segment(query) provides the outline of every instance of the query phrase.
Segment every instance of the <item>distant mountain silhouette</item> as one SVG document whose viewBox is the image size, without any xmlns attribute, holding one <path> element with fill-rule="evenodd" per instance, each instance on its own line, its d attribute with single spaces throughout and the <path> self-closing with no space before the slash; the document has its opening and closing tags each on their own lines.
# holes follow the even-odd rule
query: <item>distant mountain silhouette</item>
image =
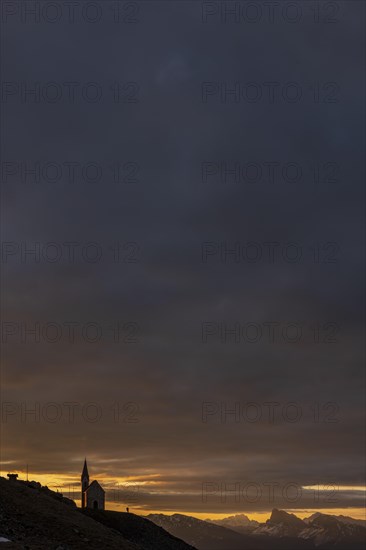
<svg viewBox="0 0 366 550">
<path fill-rule="evenodd" d="M 159 514 L 151 514 L 146 517 L 167 531 L 194 546 L 199 550 L 284 550 L 313 549 L 314 547 L 310 542 L 302 540 L 293 539 L 289 537 L 274 538 L 270 538 L 266 536 L 243 534 L 208 521 L 199 520 L 193 517 L 177 514 L 170 516 Z"/>
<path fill-rule="evenodd" d="M 366 537 L 366 527 L 358 524 L 357 520 L 343 516 L 341 520 L 335 516 L 323 514 L 318 512 L 314 514 L 305 520 L 301 520 L 294 515 L 281 510 L 274 509 L 269 520 L 263 525 L 259 527 L 254 531 L 254 535 L 258 534 L 279 537 L 291 536 L 303 540 L 311 541 L 315 547 L 322 550 L 333 549 L 365 549 Z"/>
<path fill-rule="evenodd" d="M 340 517 L 317 513 L 302 521 L 295 515 L 282 510 L 274 509 L 269 520 L 261 524 L 256 522 L 252 523 L 245 515 L 232 516 L 216 521 L 209 520 L 203 521 L 187 516 L 179 514 L 168 516 L 161 514 L 146 516 L 169 532 L 202 550 L 298 550 L 302 549 L 317 550 L 365 550 L 366 528 L 361 520 L 356 520 L 344 516 Z M 234 531 L 240 538 L 233 536 Z"/>
<path fill-rule="evenodd" d="M 259 522 L 254 520 L 250 520 L 245 514 L 237 514 L 229 517 L 218 520 L 213 520 L 207 519 L 208 522 L 213 523 L 217 525 L 231 529 L 240 533 L 248 534 L 254 530 L 259 526 Z"/>
<path fill-rule="evenodd" d="M 365 527 L 366 527 L 366 520 L 356 519 L 353 518 L 348 516 L 338 515 L 336 516 L 324 514 L 317 512 L 306 518 L 305 517 L 304 522 L 307 523 L 311 522 L 317 518 L 321 516 L 326 516 L 337 519 L 340 522 L 346 524 L 352 524 L 359 525 Z"/>
<path fill-rule="evenodd" d="M 270 519 L 264 524 L 259 525 L 257 529 L 254 532 L 255 536 L 260 534 L 264 535 L 282 537 L 297 537 L 301 531 L 308 526 L 299 518 L 293 514 L 288 513 L 282 510 L 273 509 Z"/>
<path fill-rule="evenodd" d="M 308 527 L 300 532 L 299 536 L 304 539 L 309 539 L 313 541 L 318 548 L 347 548 L 351 550 L 362 548 L 366 549 L 366 527 L 357 523 L 351 518 L 347 518 L 343 515 L 340 520 L 337 516 L 333 516 L 319 513 L 313 515 L 312 519 L 306 522 Z"/>
</svg>

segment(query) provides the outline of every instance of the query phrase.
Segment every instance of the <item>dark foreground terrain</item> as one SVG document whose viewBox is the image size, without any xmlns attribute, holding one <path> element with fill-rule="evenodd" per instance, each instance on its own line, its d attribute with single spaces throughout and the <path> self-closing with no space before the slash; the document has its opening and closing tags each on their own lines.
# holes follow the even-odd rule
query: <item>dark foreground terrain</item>
<svg viewBox="0 0 366 550">
<path fill-rule="evenodd" d="M 0 542 L 1 550 L 15 549 L 30 550 L 164 550 L 194 550 L 193 547 L 176 538 L 151 522 L 133 514 L 104 511 L 82 511 L 75 506 L 74 502 L 34 482 L 10 481 L 0 477 L 0 540 L 7 539 L 11 542 Z"/>
</svg>

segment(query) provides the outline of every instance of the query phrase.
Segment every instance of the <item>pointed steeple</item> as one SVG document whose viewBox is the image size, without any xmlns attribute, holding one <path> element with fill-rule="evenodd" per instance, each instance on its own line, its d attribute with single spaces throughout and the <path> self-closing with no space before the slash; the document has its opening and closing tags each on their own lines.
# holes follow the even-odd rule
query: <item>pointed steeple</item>
<svg viewBox="0 0 366 550">
<path fill-rule="evenodd" d="M 87 465 L 86 458 L 85 459 L 84 464 L 81 476 L 81 500 L 82 508 L 86 508 L 86 490 L 88 489 L 89 483 L 89 477 Z"/>
<path fill-rule="evenodd" d="M 84 464 L 81 477 L 82 479 L 86 477 L 86 478 L 90 478 L 89 477 L 88 471 L 86 458 L 85 457 Z"/>
</svg>

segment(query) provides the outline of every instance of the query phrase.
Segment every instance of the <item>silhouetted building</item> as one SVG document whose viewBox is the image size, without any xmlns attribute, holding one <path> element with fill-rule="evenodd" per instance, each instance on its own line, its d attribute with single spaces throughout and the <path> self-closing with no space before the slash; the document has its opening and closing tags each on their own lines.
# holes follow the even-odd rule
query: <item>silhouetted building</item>
<svg viewBox="0 0 366 550">
<path fill-rule="evenodd" d="M 85 459 L 83 468 L 81 476 L 81 504 L 82 508 L 87 508 L 98 509 L 105 510 L 105 492 L 99 483 L 95 480 L 89 484 L 89 477 L 86 459 Z"/>
<path fill-rule="evenodd" d="M 9 479 L 9 481 L 16 481 L 18 477 L 18 474 L 12 473 L 8 473 L 7 476 Z"/>
</svg>

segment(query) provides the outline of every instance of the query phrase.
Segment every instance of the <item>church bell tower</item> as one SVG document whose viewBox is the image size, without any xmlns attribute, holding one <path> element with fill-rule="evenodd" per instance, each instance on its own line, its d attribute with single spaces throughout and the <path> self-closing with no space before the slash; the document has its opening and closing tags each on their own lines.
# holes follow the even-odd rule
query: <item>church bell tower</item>
<svg viewBox="0 0 366 550">
<path fill-rule="evenodd" d="M 82 508 L 86 508 L 86 491 L 89 485 L 89 477 L 86 459 L 85 459 L 83 468 L 81 476 L 81 504 Z"/>
</svg>

